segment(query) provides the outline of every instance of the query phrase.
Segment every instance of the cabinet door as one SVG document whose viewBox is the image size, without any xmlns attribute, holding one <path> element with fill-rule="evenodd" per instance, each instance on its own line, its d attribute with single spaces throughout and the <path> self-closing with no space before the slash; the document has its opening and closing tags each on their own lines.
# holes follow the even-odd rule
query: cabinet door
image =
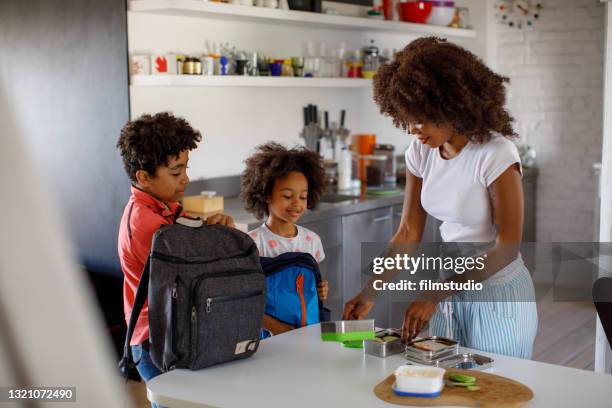
<svg viewBox="0 0 612 408">
<path fill-rule="evenodd" d="M 342 241 L 341 237 L 342 231 L 342 223 L 340 217 L 303 224 L 301 225 L 318 234 L 321 239 L 325 254 L 325 258 L 319 265 L 323 279 L 327 280 L 329 285 L 328 299 L 323 304 L 331 310 L 331 316 L 332 320 L 341 320 L 343 309 L 342 282 Z"/>
<path fill-rule="evenodd" d="M 350 215 L 342 217 L 343 267 L 343 299 L 345 303 L 360 291 L 371 275 L 362 275 L 362 267 L 367 266 L 369 261 L 362 266 L 361 253 L 361 242 L 389 242 L 392 236 L 392 228 L 393 224 L 391 207 L 384 208 Z M 370 316 L 376 319 L 376 324 L 381 327 L 387 324 L 388 316 L 387 305 L 378 301 Z"/>
</svg>

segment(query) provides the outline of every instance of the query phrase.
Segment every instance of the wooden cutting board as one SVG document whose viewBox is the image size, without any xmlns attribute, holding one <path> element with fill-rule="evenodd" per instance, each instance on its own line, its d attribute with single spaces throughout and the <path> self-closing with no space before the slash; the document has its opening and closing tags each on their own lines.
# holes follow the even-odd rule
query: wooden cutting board
<svg viewBox="0 0 612 408">
<path fill-rule="evenodd" d="M 440 396 L 435 398 L 426 398 L 397 396 L 391 388 L 395 381 L 395 375 L 392 374 L 374 388 L 374 392 L 377 397 L 385 401 L 393 404 L 409 406 L 459 406 L 476 407 L 515 408 L 523 406 L 533 398 L 533 392 L 527 386 L 510 379 L 492 374 L 470 370 L 451 369 L 446 371 L 445 378 L 451 373 L 457 373 L 469 375 L 477 378 L 476 384 L 481 389 L 477 391 L 469 391 L 462 387 L 453 387 L 445 386 Z"/>
</svg>

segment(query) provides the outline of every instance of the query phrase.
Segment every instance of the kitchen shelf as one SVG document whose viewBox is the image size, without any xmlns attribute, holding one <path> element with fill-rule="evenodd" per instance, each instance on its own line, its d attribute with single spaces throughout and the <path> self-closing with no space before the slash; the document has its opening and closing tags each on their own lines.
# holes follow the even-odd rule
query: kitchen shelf
<svg viewBox="0 0 612 408">
<path fill-rule="evenodd" d="M 128 7 L 130 12 L 148 13 L 177 16 L 218 18 L 237 21 L 248 21 L 296 25 L 311 27 L 319 27 L 343 29 L 366 31 L 378 31 L 433 35 L 445 37 L 458 37 L 473 38 L 477 35 L 474 30 L 443 27 L 421 24 L 380 20 L 357 17 L 334 15 L 288 10 L 273 9 L 262 7 L 234 5 L 200 0 L 131 0 Z"/>
<path fill-rule="evenodd" d="M 304 88 L 308 87 L 317 88 L 365 88 L 371 86 L 372 81 L 368 79 L 358 78 L 313 78 L 291 77 L 260 77 L 238 76 L 213 76 L 191 75 L 136 75 L 131 77 L 131 85 L 138 87 L 144 86 L 153 87 L 195 87 L 199 86 L 210 87 L 287 87 Z"/>
</svg>

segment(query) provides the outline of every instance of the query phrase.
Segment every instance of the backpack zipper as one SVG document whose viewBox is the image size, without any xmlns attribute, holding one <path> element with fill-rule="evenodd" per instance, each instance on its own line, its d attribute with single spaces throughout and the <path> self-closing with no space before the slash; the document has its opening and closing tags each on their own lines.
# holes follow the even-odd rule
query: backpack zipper
<svg viewBox="0 0 612 408">
<path fill-rule="evenodd" d="M 251 291 L 246 293 L 234 295 L 227 295 L 214 297 L 210 297 L 206 299 L 206 313 L 211 313 L 211 308 L 213 303 L 223 303 L 223 302 L 239 300 L 261 295 L 263 294 L 263 290 L 257 290 Z"/>
<path fill-rule="evenodd" d="M 191 353 L 190 357 L 191 363 L 190 365 L 193 366 L 197 355 L 197 340 L 196 342 L 197 334 L 197 319 L 196 306 L 192 304 L 191 313 L 191 328 L 190 333 Z"/>
<path fill-rule="evenodd" d="M 193 280 L 191 292 L 191 298 L 194 302 L 196 297 L 195 295 L 200 284 L 202 280 L 210 279 L 214 278 L 223 277 L 230 277 L 237 276 L 254 274 L 260 271 L 247 270 L 249 271 L 231 272 L 220 272 L 208 274 L 204 274 L 199 276 Z"/>
<path fill-rule="evenodd" d="M 178 289 L 178 285 L 179 277 L 177 276 L 174 282 L 171 293 L 171 320 L 172 318 L 171 327 L 171 332 L 172 338 L 171 342 L 170 342 L 173 354 L 178 358 L 180 358 L 176 351 L 176 342 L 178 337 L 177 334 L 177 309 Z M 173 362 L 168 369 L 174 369 L 174 362 Z"/>
<path fill-rule="evenodd" d="M 301 327 L 307 326 L 306 325 L 306 305 L 304 295 L 304 278 L 303 274 L 300 273 L 297 277 L 296 282 L 296 289 L 300 299 L 301 307 Z"/>
</svg>

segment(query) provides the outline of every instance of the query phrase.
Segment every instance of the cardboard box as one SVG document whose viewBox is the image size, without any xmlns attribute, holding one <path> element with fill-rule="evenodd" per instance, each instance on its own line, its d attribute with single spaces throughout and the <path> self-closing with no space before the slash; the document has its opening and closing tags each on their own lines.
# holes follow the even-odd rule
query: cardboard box
<svg viewBox="0 0 612 408">
<path fill-rule="evenodd" d="M 222 212 L 224 208 L 224 201 L 222 196 L 207 197 L 200 195 L 195 196 L 189 196 L 183 198 L 183 208 L 185 212 L 203 213 Z"/>
</svg>

